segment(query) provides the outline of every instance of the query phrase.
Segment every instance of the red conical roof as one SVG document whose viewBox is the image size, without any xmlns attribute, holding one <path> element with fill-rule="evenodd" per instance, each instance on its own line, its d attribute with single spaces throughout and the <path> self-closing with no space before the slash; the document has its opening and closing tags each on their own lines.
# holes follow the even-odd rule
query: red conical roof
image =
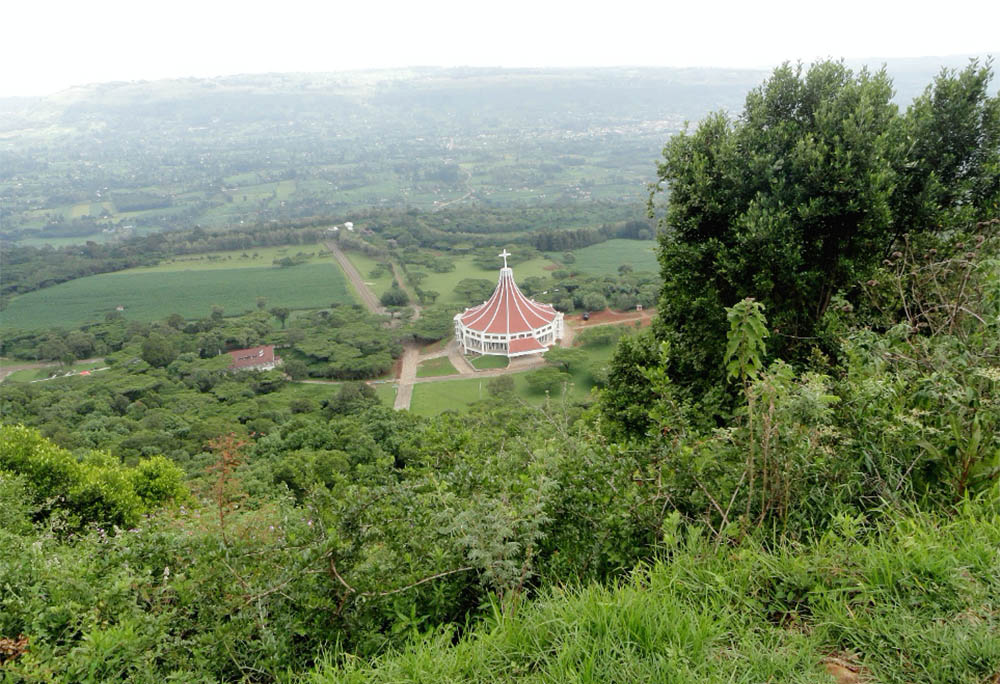
<svg viewBox="0 0 1000 684">
<path fill-rule="evenodd" d="M 512 269 L 504 266 L 500 271 L 499 282 L 490 299 L 483 304 L 466 310 L 461 316 L 461 321 L 464 326 L 480 332 L 495 334 L 508 334 L 527 333 L 542 327 L 554 321 L 558 314 L 552 306 L 540 303 L 526 297 L 519 289 L 514 281 Z"/>
</svg>

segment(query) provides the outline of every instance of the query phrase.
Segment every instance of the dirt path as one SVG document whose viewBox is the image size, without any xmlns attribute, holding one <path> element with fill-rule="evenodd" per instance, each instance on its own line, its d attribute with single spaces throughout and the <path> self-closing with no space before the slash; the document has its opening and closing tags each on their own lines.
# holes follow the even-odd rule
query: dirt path
<svg viewBox="0 0 1000 684">
<path fill-rule="evenodd" d="M 336 242 L 326 241 L 324 245 L 333 255 L 358 294 L 364 306 L 376 314 L 386 314 L 386 310 L 381 305 L 377 297 L 365 283 L 361 275 Z"/>
</svg>

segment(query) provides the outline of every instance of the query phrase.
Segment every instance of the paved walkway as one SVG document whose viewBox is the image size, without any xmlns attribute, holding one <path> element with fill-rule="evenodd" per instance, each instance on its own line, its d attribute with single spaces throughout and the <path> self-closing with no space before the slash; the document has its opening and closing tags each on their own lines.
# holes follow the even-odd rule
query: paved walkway
<svg viewBox="0 0 1000 684">
<path fill-rule="evenodd" d="M 406 410 L 410 407 L 413 385 L 417 379 L 416 373 L 420 358 L 419 346 L 412 342 L 406 342 L 404 347 L 397 392 L 394 404 L 395 410 Z"/>
<path fill-rule="evenodd" d="M 446 352 L 451 363 L 460 375 L 474 375 L 477 371 L 471 364 L 465 355 L 462 353 L 460 345 L 456 340 L 452 339 L 446 347 Z"/>
</svg>

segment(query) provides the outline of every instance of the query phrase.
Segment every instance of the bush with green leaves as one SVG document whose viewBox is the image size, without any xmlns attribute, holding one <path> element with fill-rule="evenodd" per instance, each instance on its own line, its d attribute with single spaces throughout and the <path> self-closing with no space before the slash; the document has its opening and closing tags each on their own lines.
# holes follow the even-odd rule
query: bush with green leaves
<svg viewBox="0 0 1000 684">
<path fill-rule="evenodd" d="M 39 514 L 59 512 L 74 528 L 93 523 L 123 527 L 135 525 L 142 514 L 176 500 L 183 500 L 187 494 L 181 469 L 161 456 L 141 461 L 133 468 L 123 467 L 107 453 L 92 452 L 80 460 L 43 437 L 35 430 L 21 426 L 0 426 L 0 470 L 21 477 L 27 492 Z"/>
</svg>

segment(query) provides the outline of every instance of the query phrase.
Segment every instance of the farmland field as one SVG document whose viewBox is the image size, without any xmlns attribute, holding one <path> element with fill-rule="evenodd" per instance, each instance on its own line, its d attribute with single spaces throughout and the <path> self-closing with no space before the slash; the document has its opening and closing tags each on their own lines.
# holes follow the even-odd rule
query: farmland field
<svg viewBox="0 0 1000 684">
<path fill-rule="evenodd" d="M 286 268 L 267 267 L 141 272 L 130 271 L 90 276 L 16 297 L 0 315 L 0 327 L 22 329 L 77 326 L 90 321 L 100 320 L 119 305 L 123 306 L 126 318 L 143 321 L 162 320 L 173 312 L 188 318 L 208 316 L 213 306 L 221 306 L 228 314 L 238 314 L 255 307 L 257 297 L 265 297 L 269 307 L 306 308 L 324 308 L 334 302 L 355 303 L 341 270 L 331 260 Z"/>
<path fill-rule="evenodd" d="M 623 239 L 613 239 L 605 242 L 574 250 L 575 262 L 568 266 L 574 270 L 593 275 L 617 274 L 619 266 L 626 263 L 631 265 L 636 272 L 643 271 L 658 273 L 659 267 L 656 254 L 657 242 L 653 240 L 644 241 Z"/>
</svg>

